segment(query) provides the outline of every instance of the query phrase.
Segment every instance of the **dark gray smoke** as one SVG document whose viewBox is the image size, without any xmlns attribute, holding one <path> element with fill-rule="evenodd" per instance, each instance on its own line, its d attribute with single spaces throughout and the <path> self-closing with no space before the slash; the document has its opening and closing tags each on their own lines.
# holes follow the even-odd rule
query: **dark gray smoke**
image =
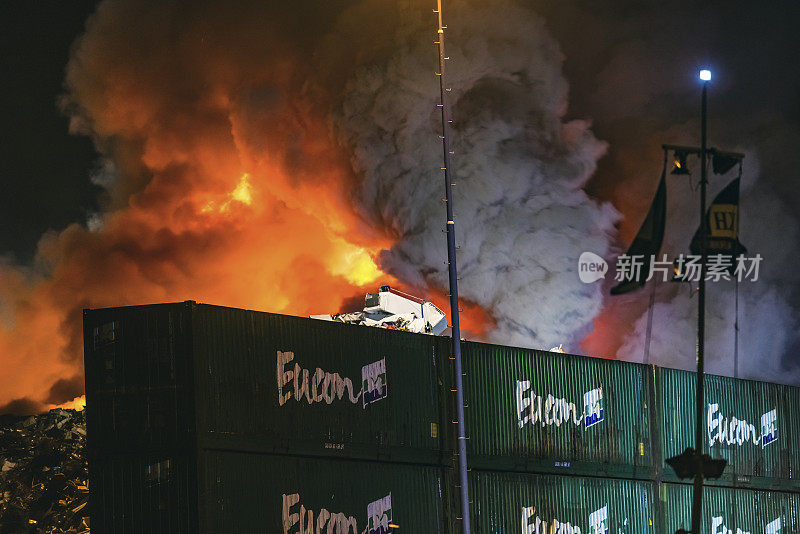
<svg viewBox="0 0 800 534">
<path fill-rule="evenodd" d="M 647 211 L 661 170 L 661 143 L 699 145 L 700 86 L 695 76 L 700 66 L 709 66 L 715 74 L 709 89 L 709 141 L 712 146 L 746 153 L 741 198 L 741 240 L 751 252 L 763 255 L 759 282 L 743 282 L 739 288 L 739 372 L 742 376 L 793 383 L 800 382 L 800 358 L 796 350 L 800 343 L 800 288 L 794 256 L 800 243 L 797 208 L 800 203 L 800 190 L 794 185 L 800 169 L 800 153 L 795 149 L 800 138 L 800 72 L 785 67 L 800 44 L 790 13 L 796 12 L 796 3 L 784 1 L 761 5 L 740 1 L 699 5 L 694 2 L 579 2 L 537 5 L 566 54 L 565 72 L 572 85 L 571 110 L 594 118 L 597 135 L 611 144 L 587 190 L 614 203 L 626 216 L 621 230 L 625 239 L 617 246 L 623 251 Z M 659 286 L 654 317 L 651 360 L 662 365 L 694 368 L 697 297 L 689 297 L 689 287 Z M 724 283 L 709 285 L 707 354 L 710 371 L 733 375 L 735 285 Z M 688 244 L 699 223 L 697 183 L 700 163 L 694 160 L 692 188 L 686 180 L 671 176 L 668 183 L 669 215 L 664 251 L 672 256 L 688 252 Z M 647 317 L 642 311 L 629 336 L 624 323 L 617 325 L 623 339 L 618 357 L 642 361 Z M 733 173 L 723 177 L 711 176 L 709 200 L 734 177 Z M 627 304 L 645 310 L 650 290 L 642 290 Z M 600 315 L 611 322 L 614 315 Z"/>
<path fill-rule="evenodd" d="M 463 1 L 449 3 L 447 42 L 447 77 L 452 105 L 456 224 L 461 295 L 487 309 L 498 322 L 489 339 L 501 343 L 540 347 L 575 344 L 598 312 L 602 298 L 598 286 L 583 285 L 577 275 L 577 259 L 584 250 L 606 255 L 619 213 L 610 205 L 594 201 L 582 190 L 606 149 L 583 120 L 564 120 L 567 104 L 567 83 L 561 73 L 562 53 L 544 27 L 544 21 L 530 9 L 508 1 L 491 3 Z M 335 120 L 342 141 L 353 150 L 353 165 L 362 180 L 358 199 L 364 214 L 378 224 L 388 226 L 400 239 L 382 258 L 382 267 L 415 286 L 447 288 L 442 172 L 436 67 L 435 20 L 432 16 L 398 32 L 391 56 L 360 69 L 346 87 L 344 101 Z"/>
<path fill-rule="evenodd" d="M 81 308 L 191 298 L 304 315 L 312 305 L 329 309 L 361 290 L 317 259 L 340 256 L 343 240 L 366 246 L 389 232 L 396 243 L 380 257 L 382 267 L 408 285 L 446 291 L 443 194 L 433 5 L 429 0 L 300 2 L 103 0 L 73 49 L 66 76 L 64 106 L 75 133 L 90 136 L 103 159 L 91 180 L 105 189 L 99 213 L 41 240 L 35 266 L 21 266 L 0 258 L 0 352 L 6 372 L 0 379 L 0 405 L 13 400 L 23 412 L 38 403 L 60 401 L 80 391 Z M 740 1 L 697 6 L 695 2 L 544 2 L 455 0 L 447 4 L 450 103 L 452 107 L 456 219 L 462 296 L 486 308 L 498 325 L 488 336 L 494 342 L 548 348 L 563 343 L 568 350 L 640 361 L 643 351 L 647 289 L 611 305 L 600 284 L 581 284 L 576 272 L 578 258 L 585 250 L 612 259 L 629 244 L 649 205 L 661 167 L 661 142 L 697 144 L 699 88 L 694 78 L 698 66 L 708 61 L 718 74 L 711 88 L 711 145 L 748 152 L 742 188 L 741 241 L 764 258 L 760 280 L 740 285 L 740 371 L 743 376 L 797 382 L 800 291 L 794 260 L 800 233 L 797 213 L 800 191 L 793 182 L 800 164 L 799 69 L 786 69 L 797 38 L 786 0 L 765 6 Z M 695 301 L 686 286 L 662 285 L 657 291 L 651 361 L 676 367 L 693 367 Z M 709 370 L 732 374 L 733 285 L 709 288 Z M 684 252 L 697 225 L 695 181 L 669 180 L 670 222 L 663 250 L 671 255 Z M 230 214 L 221 208 L 247 170 L 261 201 Z M 713 180 L 710 198 L 733 177 Z"/>
<path fill-rule="evenodd" d="M 741 195 L 741 240 L 749 249 L 748 255 L 760 254 L 764 258 L 761 263 L 757 281 L 746 280 L 739 283 L 738 375 L 765 380 L 794 383 L 800 375 L 791 358 L 791 350 L 797 346 L 798 316 L 790 298 L 792 285 L 785 282 L 794 270 L 792 249 L 785 244 L 798 241 L 800 233 L 795 215 L 787 211 L 775 194 L 761 189 L 760 174 L 754 151 L 748 151 L 749 165 L 744 169 L 749 180 Z M 657 286 L 657 303 L 654 311 L 651 349 L 651 363 L 689 369 L 695 366 L 697 296 L 687 284 L 668 283 Z M 717 374 L 734 376 L 736 282 L 707 282 L 706 349 L 708 371 Z M 664 250 L 671 258 L 681 253 L 688 253 L 688 244 L 698 224 L 698 200 L 685 178 L 670 182 L 669 225 Z M 636 321 L 634 333 L 626 339 L 618 354 L 622 359 L 642 361 L 646 326 L 646 313 Z M 710 198 L 733 177 L 716 178 Z M 649 298 L 649 288 L 641 292 L 640 298 Z M 747 218 L 747 214 L 762 214 L 756 218 Z"/>
</svg>

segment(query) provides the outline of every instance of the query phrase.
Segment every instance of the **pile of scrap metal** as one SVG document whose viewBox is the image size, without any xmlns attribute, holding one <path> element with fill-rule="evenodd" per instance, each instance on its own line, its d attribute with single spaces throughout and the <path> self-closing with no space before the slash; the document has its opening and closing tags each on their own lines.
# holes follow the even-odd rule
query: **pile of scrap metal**
<svg viewBox="0 0 800 534">
<path fill-rule="evenodd" d="M 432 303 L 412 296 L 393 289 L 388 286 L 382 286 L 376 294 L 367 293 L 365 299 L 365 305 L 362 311 L 329 315 L 312 315 L 311 318 L 324 320 L 392 329 L 435 335 L 441 335 L 447 327 L 446 315 Z"/>
<path fill-rule="evenodd" d="M 55 409 L 47 413 L 31 417 L 0 416 L 0 534 L 17 533 L 35 534 L 66 533 L 89 533 L 88 506 L 88 470 L 84 451 L 86 443 L 85 415 L 83 411 Z"/>
</svg>

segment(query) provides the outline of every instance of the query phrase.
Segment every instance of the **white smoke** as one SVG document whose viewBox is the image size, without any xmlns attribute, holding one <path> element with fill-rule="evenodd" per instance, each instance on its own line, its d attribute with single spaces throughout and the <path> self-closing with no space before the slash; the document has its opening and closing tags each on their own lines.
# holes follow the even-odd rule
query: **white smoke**
<svg viewBox="0 0 800 534">
<path fill-rule="evenodd" d="M 708 89 L 709 144 L 724 150 L 746 152 L 741 189 L 740 227 L 742 243 L 753 253 L 764 257 L 758 282 L 742 282 L 739 287 L 739 376 L 800 384 L 800 320 L 800 286 L 795 258 L 799 242 L 797 207 L 800 197 L 795 182 L 800 154 L 795 148 L 798 139 L 797 90 L 800 85 L 799 71 L 782 69 L 798 42 L 790 24 L 775 24 L 793 5 L 785 0 L 759 6 L 743 0 L 733 0 L 725 5 L 729 15 L 721 25 L 717 7 L 683 2 L 660 2 L 627 7 L 614 3 L 539 3 L 537 7 L 567 54 L 565 69 L 574 88 L 570 104 L 575 113 L 592 114 L 597 134 L 611 144 L 609 152 L 589 186 L 590 191 L 612 201 L 626 216 L 623 229 L 628 239 L 641 222 L 652 199 L 661 166 L 661 143 L 699 145 L 700 89 L 697 73 L 700 66 L 710 66 L 714 77 Z M 689 285 L 661 284 L 657 290 L 649 360 L 662 365 L 690 369 L 695 367 L 697 297 L 689 297 Z M 649 288 L 611 301 L 599 322 L 611 326 L 602 338 L 591 341 L 612 351 L 624 339 L 616 356 L 640 362 L 644 354 Z M 732 282 L 708 284 L 706 353 L 711 371 L 733 376 L 734 354 L 735 286 Z M 684 177 L 668 176 L 669 215 L 663 251 L 671 255 L 688 252 L 688 245 L 699 223 L 697 183 L 700 163 L 695 159 L 689 163 L 693 171 L 693 190 Z M 710 176 L 709 200 L 736 175 Z M 626 322 L 607 310 L 637 310 L 631 333 Z M 628 242 L 617 244 L 624 252 Z"/>
<path fill-rule="evenodd" d="M 562 343 L 573 348 L 599 310 L 602 299 L 599 285 L 584 285 L 577 276 L 577 259 L 584 250 L 606 256 L 619 213 L 610 205 L 592 200 L 582 189 L 607 147 L 593 136 L 587 121 L 564 121 L 568 86 L 561 72 L 562 57 L 557 45 L 547 32 L 541 19 L 530 10 L 506 0 L 491 5 L 463 0 L 449 4 L 447 27 L 447 83 L 454 122 L 451 143 L 456 186 L 454 203 L 461 296 L 487 308 L 498 323 L 489 339 L 506 344 L 545 348 Z M 357 198 L 366 217 L 396 233 L 397 243 L 381 257 L 381 266 L 405 281 L 423 287 L 447 288 L 443 195 L 442 152 L 437 137 L 441 132 L 437 105 L 438 93 L 434 16 L 399 35 L 389 59 L 362 67 L 346 86 L 344 103 L 333 119 L 342 142 L 353 149 L 353 165 L 362 180 Z"/>
<path fill-rule="evenodd" d="M 797 312 L 788 300 L 794 284 L 785 282 L 796 267 L 792 244 L 800 241 L 800 229 L 795 218 L 759 178 L 759 166 L 754 151 L 748 151 L 740 200 L 740 240 L 748 249 L 747 257 L 761 256 L 757 280 L 752 274 L 739 283 L 738 310 L 738 369 L 735 365 L 737 336 L 736 329 L 736 283 L 732 281 L 706 282 L 706 370 L 711 373 L 763 380 L 794 383 L 800 379 L 800 368 L 781 357 L 797 345 L 800 328 Z M 686 369 L 696 369 L 697 298 L 689 284 L 671 284 L 657 288 L 657 302 L 654 309 L 649 363 Z M 699 223 L 699 200 L 690 185 L 697 186 L 696 180 L 673 178 L 668 185 L 669 202 L 667 234 L 662 252 L 673 258 L 681 253 L 688 254 L 688 244 Z M 642 361 L 646 336 L 647 312 L 636 320 L 635 328 L 618 352 L 618 357 L 632 361 Z M 712 176 L 708 203 L 736 175 L 732 173 L 723 177 Z M 649 291 L 642 291 L 642 298 L 646 298 Z"/>
</svg>

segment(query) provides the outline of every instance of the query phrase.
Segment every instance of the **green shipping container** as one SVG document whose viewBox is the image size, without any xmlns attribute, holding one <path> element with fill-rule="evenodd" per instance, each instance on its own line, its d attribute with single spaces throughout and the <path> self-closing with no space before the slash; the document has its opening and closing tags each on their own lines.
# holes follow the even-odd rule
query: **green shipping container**
<svg viewBox="0 0 800 534">
<path fill-rule="evenodd" d="M 656 529 L 654 485 L 648 481 L 508 473 L 472 471 L 470 477 L 472 531 L 476 534 L 506 534 L 510 533 L 537 534 L 663 534 Z M 458 509 L 458 503 L 451 498 L 453 509 Z"/>
<path fill-rule="evenodd" d="M 88 461 L 90 482 L 89 507 L 92 532 L 97 534 L 118 533 L 143 533 L 194 534 L 198 532 L 197 471 L 194 457 L 184 453 L 175 452 L 160 454 L 90 454 Z"/>
<path fill-rule="evenodd" d="M 284 453 L 439 464 L 445 442 L 440 430 L 443 420 L 443 388 L 439 373 L 438 341 L 436 337 L 186 302 L 173 304 L 90 310 L 84 312 L 84 328 L 88 432 L 90 449 L 109 452 L 150 452 L 215 448 L 266 453 Z"/>
<path fill-rule="evenodd" d="M 701 526 L 701 534 L 787 534 L 800 532 L 800 494 L 716 487 L 704 487 Z M 660 508 L 666 533 L 673 533 L 682 528 L 687 530 L 691 528 L 692 487 L 684 484 L 663 483 L 659 489 Z"/>
<path fill-rule="evenodd" d="M 450 519 L 445 514 L 441 493 L 444 489 L 440 469 L 430 467 L 355 461 L 299 458 L 217 451 L 202 451 L 199 456 L 200 482 L 200 533 L 290 533 L 385 534 L 399 532 L 434 534 L 447 532 Z"/>
<path fill-rule="evenodd" d="M 444 489 L 440 469 L 433 467 L 358 461 L 295 457 L 210 450 L 204 450 L 195 455 L 168 454 L 163 456 L 117 455 L 94 458 L 90 507 L 93 533 L 221 534 L 292 533 L 386 534 L 390 532 L 445 533 L 451 520 L 446 515 L 441 494 Z"/>
<path fill-rule="evenodd" d="M 654 465 L 651 438 L 652 391 L 651 386 L 652 367 L 612 360 L 569 355 L 551 352 L 469 342 L 463 345 L 465 402 L 469 465 L 482 469 L 612 476 L 623 478 L 652 478 Z"/>
<path fill-rule="evenodd" d="M 194 374 L 189 303 L 181 303 L 84 311 L 84 367 L 85 371 L 87 434 L 89 449 L 111 452 L 151 452 L 191 448 L 194 442 Z"/>
<path fill-rule="evenodd" d="M 710 375 L 705 376 L 704 427 L 704 451 L 713 457 L 727 460 L 728 464 L 721 479 L 707 482 L 713 484 L 768 489 L 800 490 L 800 388 L 782 385 Z M 663 458 L 670 458 L 681 453 L 689 446 L 694 446 L 696 374 L 692 372 L 659 368 L 656 379 Z M 671 468 L 665 467 L 663 475 L 666 481 L 678 481 Z"/>
</svg>

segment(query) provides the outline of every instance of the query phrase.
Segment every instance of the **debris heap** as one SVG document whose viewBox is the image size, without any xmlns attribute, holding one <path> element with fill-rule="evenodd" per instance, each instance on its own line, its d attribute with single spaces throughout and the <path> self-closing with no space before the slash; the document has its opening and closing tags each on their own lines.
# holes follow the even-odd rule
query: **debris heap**
<svg viewBox="0 0 800 534">
<path fill-rule="evenodd" d="M 0 416 L 0 534 L 89 533 L 88 502 L 88 471 L 85 453 L 86 437 L 85 412 L 55 408 L 47 413 L 31 417 Z"/>
<path fill-rule="evenodd" d="M 383 285 L 376 294 L 367 293 L 365 299 L 365 305 L 362 311 L 327 315 L 311 315 L 310 317 L 316 319 L 392 329 L 436 335 L 441 335 L 447 327 L 446 315 L 431 302 L 404 293 Z"/>
</svg>

